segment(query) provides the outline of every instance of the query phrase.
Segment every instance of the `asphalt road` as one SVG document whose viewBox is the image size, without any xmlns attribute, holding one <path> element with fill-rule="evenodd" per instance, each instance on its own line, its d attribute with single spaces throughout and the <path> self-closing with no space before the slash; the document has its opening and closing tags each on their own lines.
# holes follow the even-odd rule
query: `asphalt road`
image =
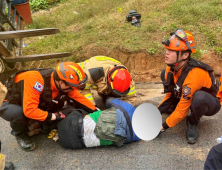
<svg viewBox="0 0 222 170">
<path fill-rule="evenodd" d="M 167 169 L 171 170 L 186 169 L 203 169 L 207 155 L 212 146 L 216 145 L 216 139 L 222 135 L 222 111 L 211 117 L 203 117 L 198 127 L 199 129 L 199 139 L 197 143 L 193 145 L 187 144 L 185 135 L 186 131 L 186 124 L 185 120 L 183 121 L 175 127 L 168 130 L 151 141 L 140 141 L 129 144 L 122 147 L 109 146 L 93 148 L 88 148 L 77 150 L 64 149 L 56 142 L 51 139 L 47 139 L 47 135 L 41 134 L 32 138 L 36 142 L 37 148 L 30 152 L 26 152 L 20 149 L 15 139 L 16 138 L 9 133 L 11 129 L 9 123 L 0 118 L 0 138 L 2 142 L 2 153 L 6 155 L 6 159 L 13 162 L 17 170 L 46 169 L 116 169 L 158 169 L 162 170 Z M 153 101 L 159 102 L 162 98 L 155 98 Z M 165 120 L 168 115 L 163 115 L 163 120 Z"/>
</svg>

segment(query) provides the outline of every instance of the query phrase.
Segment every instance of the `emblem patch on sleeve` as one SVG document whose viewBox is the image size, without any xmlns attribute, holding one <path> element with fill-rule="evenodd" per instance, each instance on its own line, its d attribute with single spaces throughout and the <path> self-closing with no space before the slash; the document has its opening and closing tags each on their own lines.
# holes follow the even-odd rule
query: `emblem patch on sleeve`
<svg viewBox="0 0 222 170">
<path fill-rule="evenodd" d="M 40 92 L 42 91 L 43 87 L 43 85 L 41 83 L 37 82 L 36 82 L 33 88 Z"/>
<path fill-rule="evenodd" d="M 183 88 L 183 98 L 187 99 L 188 100 L 191 98 L 186 96 L 190 94 L 191 94 L 191 88 L 190 88 L 186 86 Z"/>
</svg>

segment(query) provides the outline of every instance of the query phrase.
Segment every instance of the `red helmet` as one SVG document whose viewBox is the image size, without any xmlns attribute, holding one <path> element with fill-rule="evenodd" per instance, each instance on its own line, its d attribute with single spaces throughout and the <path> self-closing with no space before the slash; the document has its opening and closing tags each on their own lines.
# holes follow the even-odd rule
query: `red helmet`
<svg viewBox="0 0 222 170">
<path fill-rule="evenodd" d="M 58 63 L 56 67 L 56 71 L 60 79 L 65 81 L 68 84 L 74 89 L 84 89 L 86 83 L 88 79 L 87 74 L 85 74 L 81 67 L 77 64 L 72 62 L 61 62 L 63 63 Z"/>
<path fill-rule="evenodd" d="M 112 92 L 115 96 L 124 96 L 129 92 L 130 88 L 131 80 L 131 76 L 127 69 L 125 67 L 121 66 L 117 66 L 110 70 L 107 77 L 108 79 L 108 85 Z"/>
<path fill-rule="evenodd" d="M 184 51 L 189 50 L 192 52 L 190 53 L 195 53 L 196 51 L 195 41 L 193 36 L 189 31 L 185 31 L 182 29 L 178 29 L 176 30 L 170 34 L 171 36 L 172 37 L 168 40 L 164 40 L 162 43 L 165 45 L 164 47 L 171 50 L 178 51 Z"/>
</svg>

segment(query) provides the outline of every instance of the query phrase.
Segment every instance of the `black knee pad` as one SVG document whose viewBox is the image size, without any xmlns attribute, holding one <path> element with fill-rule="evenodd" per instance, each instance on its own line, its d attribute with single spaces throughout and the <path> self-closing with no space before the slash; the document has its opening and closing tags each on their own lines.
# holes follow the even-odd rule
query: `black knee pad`
<svg viewBox="0 0 222 170">
<path fill-rule="evenodd" d="M 59 142 L 63 147 L 71 149 L 80 149 L 84 147 L 85 146 L 83 142 L 82 135 L 82 134 L 83 118 L 81 114 L 77 111 L 75 110 L 71 113 L 64 119 L 58 123 L 58 130 Z"/>
</svg>

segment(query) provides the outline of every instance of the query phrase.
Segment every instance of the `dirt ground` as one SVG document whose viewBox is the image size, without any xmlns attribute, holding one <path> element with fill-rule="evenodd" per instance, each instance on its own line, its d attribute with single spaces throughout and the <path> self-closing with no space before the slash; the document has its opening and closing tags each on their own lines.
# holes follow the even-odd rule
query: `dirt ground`
<svg viewBox="0 0 222 170">
<path fill-rule="evenodd" d="M 134 81 L 138 83 L 151 82 L 161 82 L 160 75 L 161 72 L 166 66 L 164 59 L 164 53 L 160 54 L 161 53 L 150 55 L 146 50 L 134 51 L 130 51 L 126 49 L 114 48 L 116 49 L 111 49 L 104 47 L 98 47 L 93 45 L 86 46 L 82 46 L 82 49 L 78 52 L 72 52 L 72 54 L 77 59 L 73 62 L 82 62 L 94 56 L 99 56 L 99 55 L 111 57 L 116 59 L 128 68 L 131 74 Z M 209 52 L 201 56 L 199 60 L 211 66 L 214 70 L 215 76 L 219 81 L 222 65 L 222 57 L 218 56 L 213 52 Z M 31 67 L 32 62 L 28 62 L 25 67 L 30 68 L 30 67 L 34 68 L 38 67 L 45 68 L 54 67 L 57 63 L 62 61 L 58 60 L 51 60 L 49 63 L 48 60 L 43 61 L 36 61 Z"/>
<path fill-rule="evenodd" d="M 83 49 L 79 52 L 74 54 L 78 58 L 77 62 L 86 60 L 87 59 L 93 56 L 100 55 L 108 56 L 114 58 L 118 60 L 124 65 L 128 68 L 135 82 L 157 82 L 161 81 L 160 78 L 160 74 L 162 69 L 166 67 L 166 65 L 164 61 L 164 53 L 162 54 L 156 54 L 150 55 L 146 50 L 142 50 L 133 52 L 131 52 L 125 49 L 121 49 L 117 48 L 115 49 L 111 49 L 92 46 L 86 46 L 81 48 Z M 216 73 L 217 78 L 219 78 L 221 70 L 222 63 L 222 59 L 212 52 L 207 52 L 209 53 L 204 54 L 199 60 L 208 64 L 215 70 L 215 75 Z"/>
</svg>

